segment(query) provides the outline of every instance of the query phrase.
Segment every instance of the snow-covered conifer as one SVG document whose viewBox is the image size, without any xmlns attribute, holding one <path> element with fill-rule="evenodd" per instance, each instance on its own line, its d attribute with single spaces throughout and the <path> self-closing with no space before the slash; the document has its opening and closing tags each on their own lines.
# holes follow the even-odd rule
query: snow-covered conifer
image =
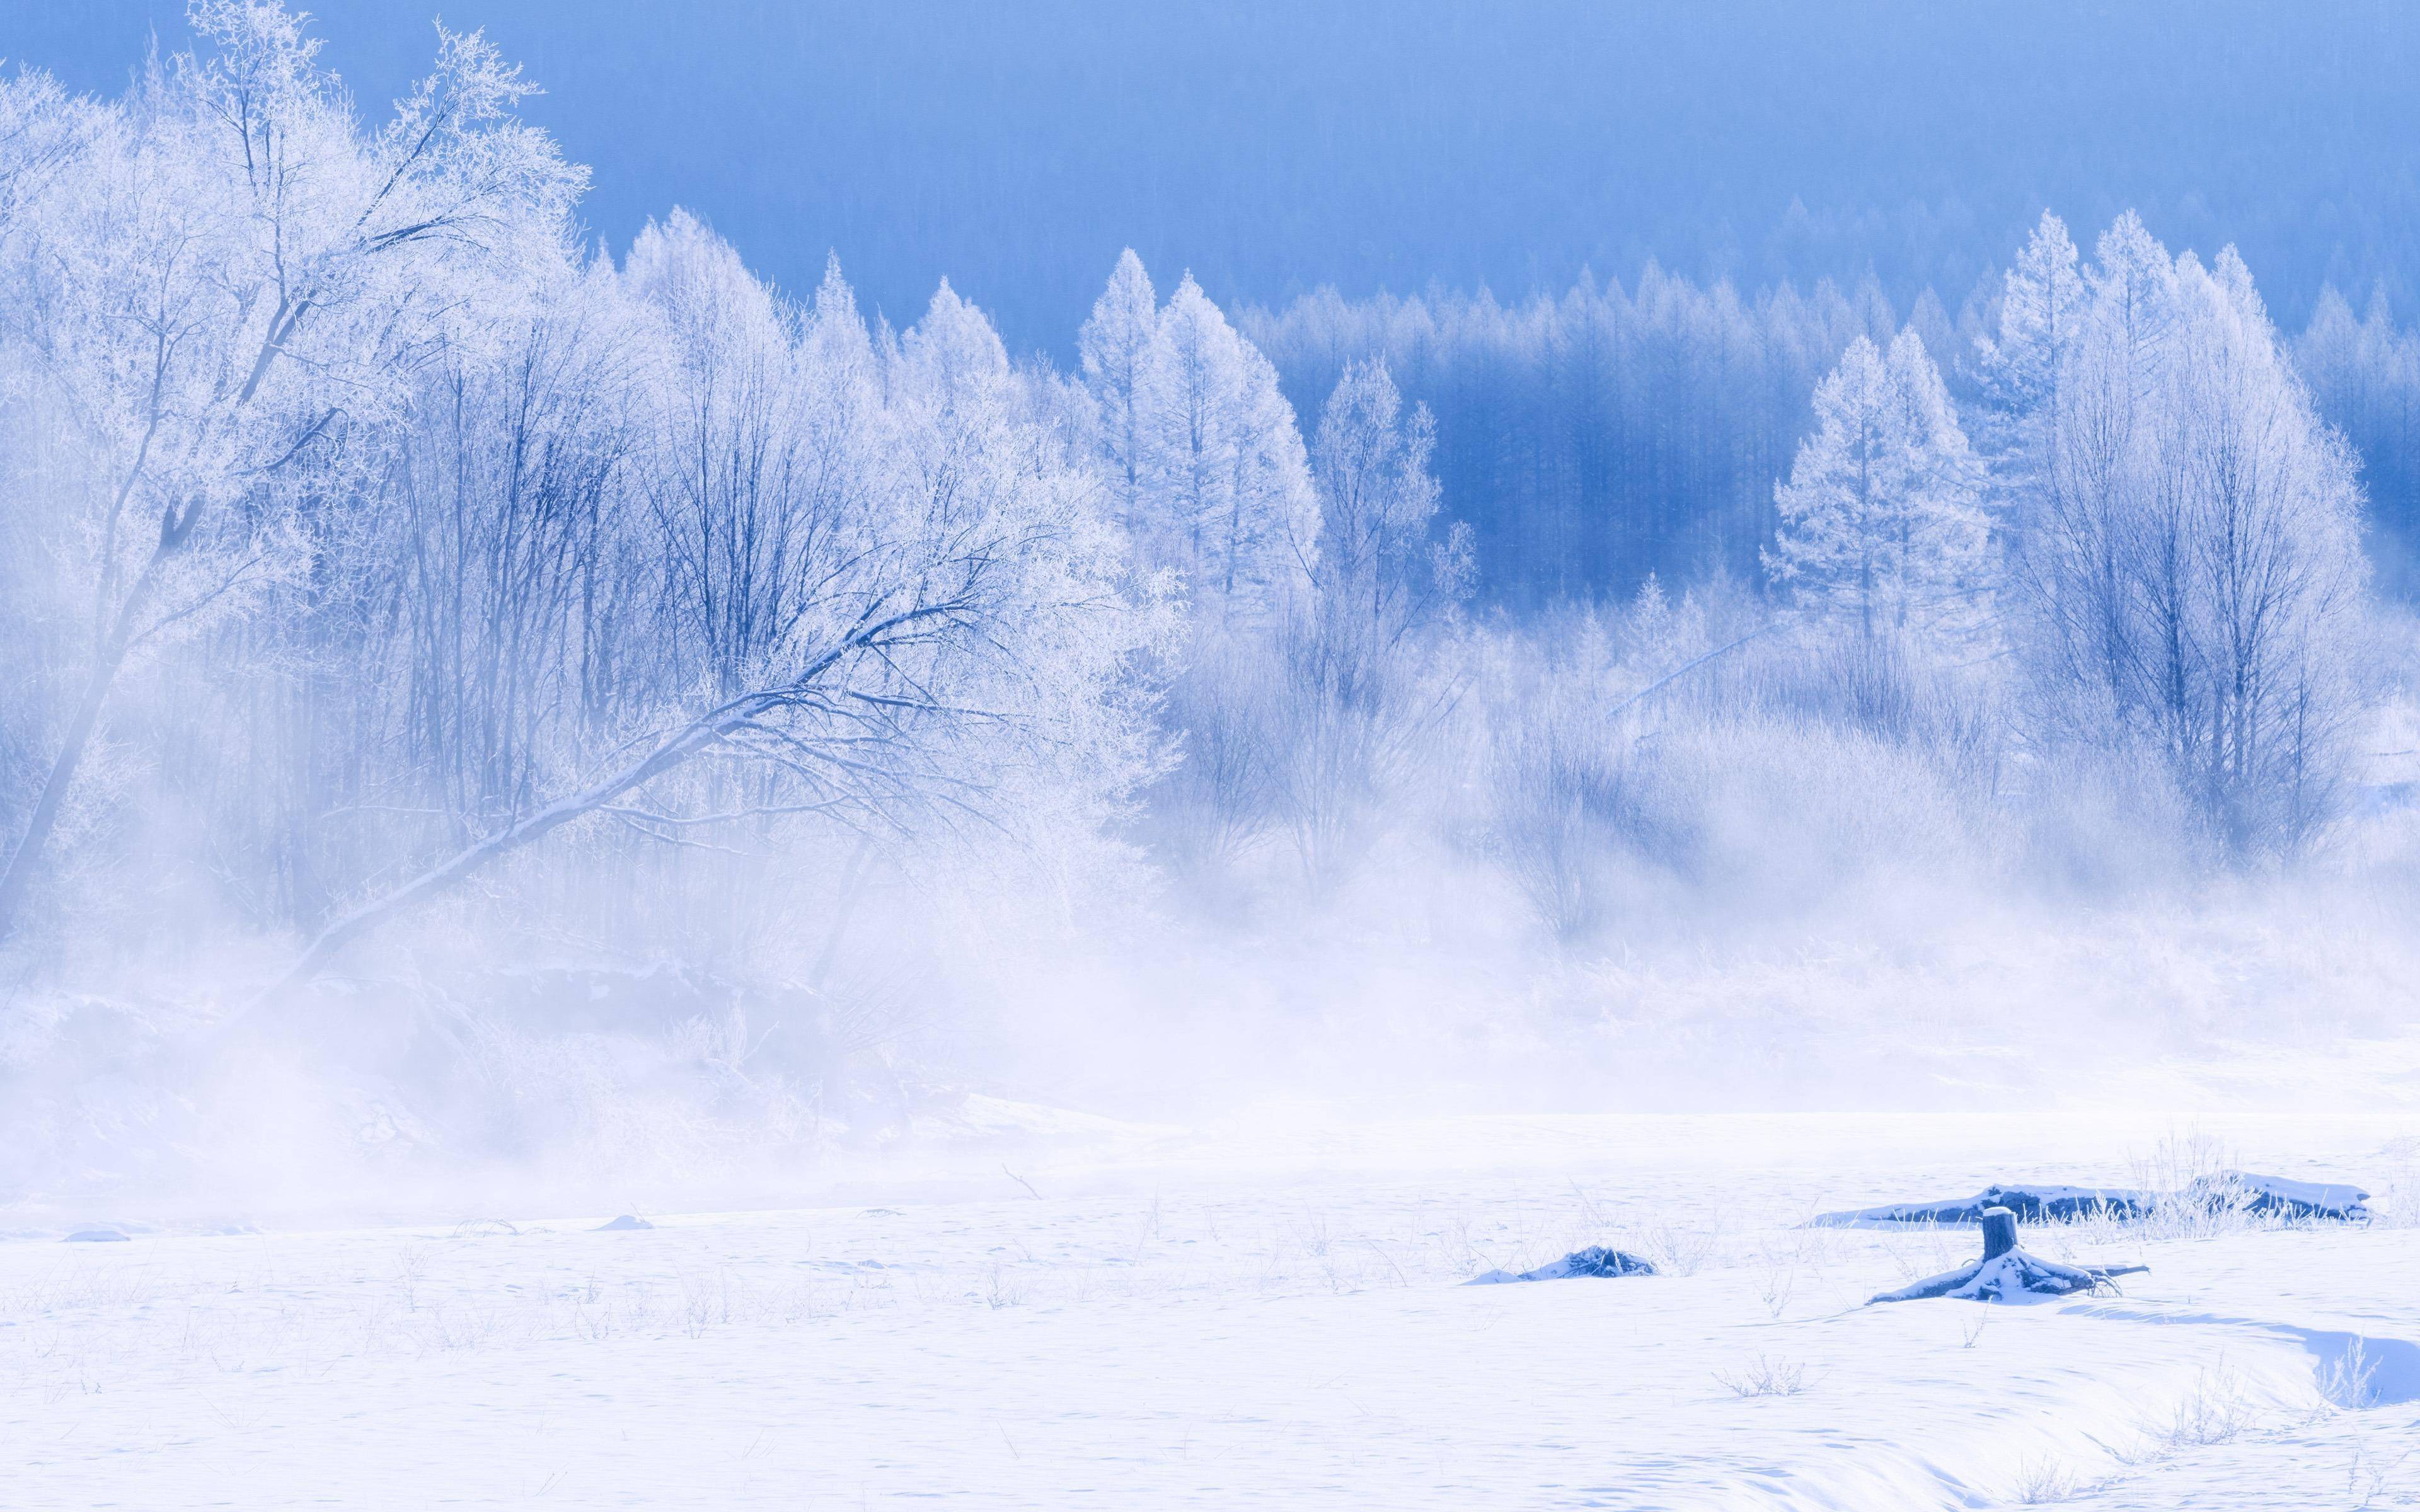
<svg viewBox="0 0 2420 1512">
<path fill-rule="evenodd" d="M 1268 622 L 1304 590 L 1304 542 L 1317 537 L 1318 509 L 1305 449 L 1292 409 L 1283 398 L 1273 365 L 1238 334 L 1188 274 L 1159 316 L 1160 342 L 1166 355 L 1151 385 L 1150 423 L 1154 499 L 1147 510 L 1187 581 L 1198 609 L 1224 622 Z"/>
<path fill-rule="evenodd" d="M 1984 619 L 1990 540 L 1978 501 L 1979 474 L 1937 369 L 1911 330 L 1894 338 L 1887 355 L 1861 336 L 1815 392 L 1816 429 L 1801 446 L 1789 480 L 1776 491 L 1781 523 L 1765 565 L 1793 605 L 1813 616 L 1847 625 L 1861 640 L 1904 639 L 1922 648 L 1944 649 L 1973 635 Z"/>
<path fill-rule="evenodd" d="M 2062 220 L 2046 210 L 2003 283 L 1997 331 L 1978 341 L 1977 358 L 1985 397 L 1978 441 L 1991 470 L 1995 494 L 2006 501 L 2032 486 L 2047 463 L 2048 427 L 2055 423 L 2058 378 L 2081 332 L 2086 290 L 2079 270 L 2079 254 Z"/>
<path fill-rule="evenodd" d="M 1121 255 L 1109 284 L 1079 332 L 1078 346 L 1083 378 L 1099 408 L 1103 447 L 1124 517 L 1132 521 L 1152 471 L 1151 421 L 1156 376 L 1165 359 L 1156 295 L 1140 258 L 1129 248 Z"/>
</svg>

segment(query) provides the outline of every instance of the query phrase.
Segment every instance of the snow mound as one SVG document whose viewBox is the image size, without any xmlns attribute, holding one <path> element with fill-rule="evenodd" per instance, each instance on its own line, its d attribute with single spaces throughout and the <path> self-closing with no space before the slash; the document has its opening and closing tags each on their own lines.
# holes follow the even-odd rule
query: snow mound
<svg viewBox="0 0 2420 1512">
<path fill-rule="evenodd" d="M 129 1242 L 129 1236 L 114 1228 L 106 1227 L 97 1227 L 74 1231 L 68 1235 L 65 1242 Z"/>
<path fill-rule="evenodd" d="M 632 1214 L 622 1214 L 597 1227 L 591 1231 L 599 1232 L 645 1230 L 654 1228 L 654 1225 L 649 1221 Z"/>
<path fill-rule="evenodd" d="M 1151 1145 L 1185 1133 L 1180 1126 L 1128 1121 L 1051 1106 L 970 1092 L 951 1108 L 917 1114 L 911 1123 L 918 1137 L 935 1143 L 989 1143 L 1043 1140 L 1085 1142 L 1112 1145 Z"/>
<path fill-rule="evenodd" d="M 1607 1247 L 1592 1246 L 1571 1253 L 1560 1259 L 1530 1271 L 1516 1273 L 1495 1269 L 1471 1279 L 1466 1285 L 1495 1285 L 1581 1277 L 1615 1277 L 1655 1274 L 1654 1265 L 1640 1257 Z"/>
</svg>

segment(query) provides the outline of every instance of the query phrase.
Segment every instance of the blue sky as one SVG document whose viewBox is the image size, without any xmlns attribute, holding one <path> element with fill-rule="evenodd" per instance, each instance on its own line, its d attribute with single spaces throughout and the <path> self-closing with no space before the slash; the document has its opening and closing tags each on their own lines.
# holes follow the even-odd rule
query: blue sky
<svg viewBox="0 0 2420 1512">
<path fill-rule="evenodd" d="M 685 203 L 732 237 L 756 267 L 792 288 L 811 285 L 830 248 L 867 297 L 894 317 L 912 315 L 942 274 L 998 315 L 1013 345 L 1062 352 L 1121 246 L 1135 244 L 1165 285 L 1188 266 L 1219 299 L 1273 301 L 1326 282 L 1353 292 L 1486 283 L 1506 295 L 1564 284 L 1584 265 L 1627 279 L 1650 255 L 1697 274 L 1853 276 L 1870 265 L 1900 298 L 1928 282 L 1952 305 L 2010 251 L 2045 203 L 2088 227 L 2132 204 L 2174 245 L 2241 243 L 2283 316 L 2297 321 L 2321 282 L 2420 291 L 2420 134 L 2411 130 L 2420 24 L 2392 0 L 2157 3 L 1713 0 L 1652 6 L 1556 0 L 1103 4 L 1095 0 L 675 5 L 628 0 L 328 0 L 315 8 L 328 54 L 367 109 L 394 96 L 430 51 L 429 17 L 486 29 L 550 91 L 530 111 L 597 173 L 588 220 L 617 249 L 648 216 Z M 151 29 L 180 46 L 182 5 L 172 0 L 0 0 L 0 53 L 98 91 L 120 86 Z"/>
</svg>

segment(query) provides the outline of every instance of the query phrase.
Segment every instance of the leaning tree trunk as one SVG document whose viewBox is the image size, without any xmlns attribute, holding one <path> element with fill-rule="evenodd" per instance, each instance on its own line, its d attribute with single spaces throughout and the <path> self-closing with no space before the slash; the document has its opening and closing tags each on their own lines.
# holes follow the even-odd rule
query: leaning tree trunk
<svg viewBox="0 0 2420 1512">
<path fill-rule="evenodd" d="M 0 945 L 12 934 L 65 799 L 84 759 L 106 701 L 136 639 L 136 625 L 164 563 L 179 553 L 194 534 L 204 508 L 205 495 L 196 492 L 180 506 L 172 502 L 163 510 L 158 545 L 116 609 L 108 635 L 98 642 L 87 689 L 66 733 L 29 823 L 0 876 Z M 232 413 L 248 406 L 277 356 L 284 351 L 313 300 L 283 296 L 245 382 L 229 408 Z M 151 443 L 147 436 L 117 496 L 121 507 L 143 471 Z"/>
<path fill-rule="evenodd" d="M 93 733 L 116 671 L 115 657 L 95 670 L 70 725 L 24 830 L 0 876 L 0 943 L 11 935 L 70 788 Z"/>
<path fill-rule="evenodd" d="M 214 1032 L 224 1036 L 242 1016 L 306 979 L 347 946 L 394 916 L 441 893 L 496 860 L 539 841 L 553 830 L 603 808 L 718 743 L 752 711 L 736 713 L 730 707 L 694 722 L 664 741 L 641 761 L 579 793 L 557 801 L 476 842 L 392 891 L 330 923 L 280 977 L 243 1008 L 223 1019 Z"/>
<path fill-rule="evenodd" d="M 243 1017 L 306 980 L 348 946 L 395 916 L 437 896 L 502 857 L 523 849 L 567 824 L 597 811 L 757 724 L 768 712 L 824 694 L 826 682 L 856 654 L 879 654 L 925 624 L 963 611 L 956 600 L 925 604 L 876 619 L 888 594 L 876 600 L 843 638 L 781 686 L 750 692 L 693 718 L 664 738 L 644 757 L 468 846 L 422 874 L 329 924 L 273 982 L 213 1027 L 212 1037 L 224 1039 Z"/>
<path fill-rule="evenodd" d="M 64 804 L 97 728 L 101 714 L 136 639 L 135 628 L 163 565 L 180 551 L 195 528 L 202 505 L 197 498 L 179 509 L 172 505 L 163 513 L 158 544 L 108 622 L 107 634 L 97 640 L 90 676 L 27 824 L 0 877 L 0 943 L 5 943 L 14 931 Z"/>
</svg>

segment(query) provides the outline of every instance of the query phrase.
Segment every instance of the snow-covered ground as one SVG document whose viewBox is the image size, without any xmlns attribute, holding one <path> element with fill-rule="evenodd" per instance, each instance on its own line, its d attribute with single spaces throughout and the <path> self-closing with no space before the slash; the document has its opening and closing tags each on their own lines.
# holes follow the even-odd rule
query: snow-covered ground
<svg viewBox="0 0 2420 1512">
<path fill-rule="evenodd" d="M 131 1242 L 70 1244 L 46 1218 L 0 1241 L 0 1506 L 524 1506 L 863 1507 L 940 1500 L 974 1506 L 1667 1507 L 2335 1507 L 2420 1503 L 2420 1229 L 2412 1227 L 2411 1117 L 2202 1120 L 2192 1134 L 2264 1172 L 2366 1184 L 2387 1207 L 2376 1226 L 2150 1237 L 2112 1228 L 2028 1228 L 2026 1245 L 2055 1258 L 2149 1263 L 2122 1297 L 2004 1307 L 1945 1301 L 1863 1307 L 1866 1297 L 1972 1256 L 1973 1229 L 1896 1233 L 1799 1227 L 1815 1211 L 1970 1192 L 1995 1179 L 2122 1183 L 2182 1130 L 2166 1119 L 1902 1116 L 1466 1118 L 1346 1125 L 1265 1119 L 1191 1132 L 1031 1119 L 1000 1104 L 973 1109 L 952 1156 L 835 1174 L 817 1204 L 772 1212 L 652 1213 L 652 1230 L 594 1232 L 608 1214 L 472 1213 L 338 1229 L 126 1224 Z M 1649 1255 L 1659 1276 L 1465 1288 L 1466 1277 L 1601 1242 Z"/>
</svg>

